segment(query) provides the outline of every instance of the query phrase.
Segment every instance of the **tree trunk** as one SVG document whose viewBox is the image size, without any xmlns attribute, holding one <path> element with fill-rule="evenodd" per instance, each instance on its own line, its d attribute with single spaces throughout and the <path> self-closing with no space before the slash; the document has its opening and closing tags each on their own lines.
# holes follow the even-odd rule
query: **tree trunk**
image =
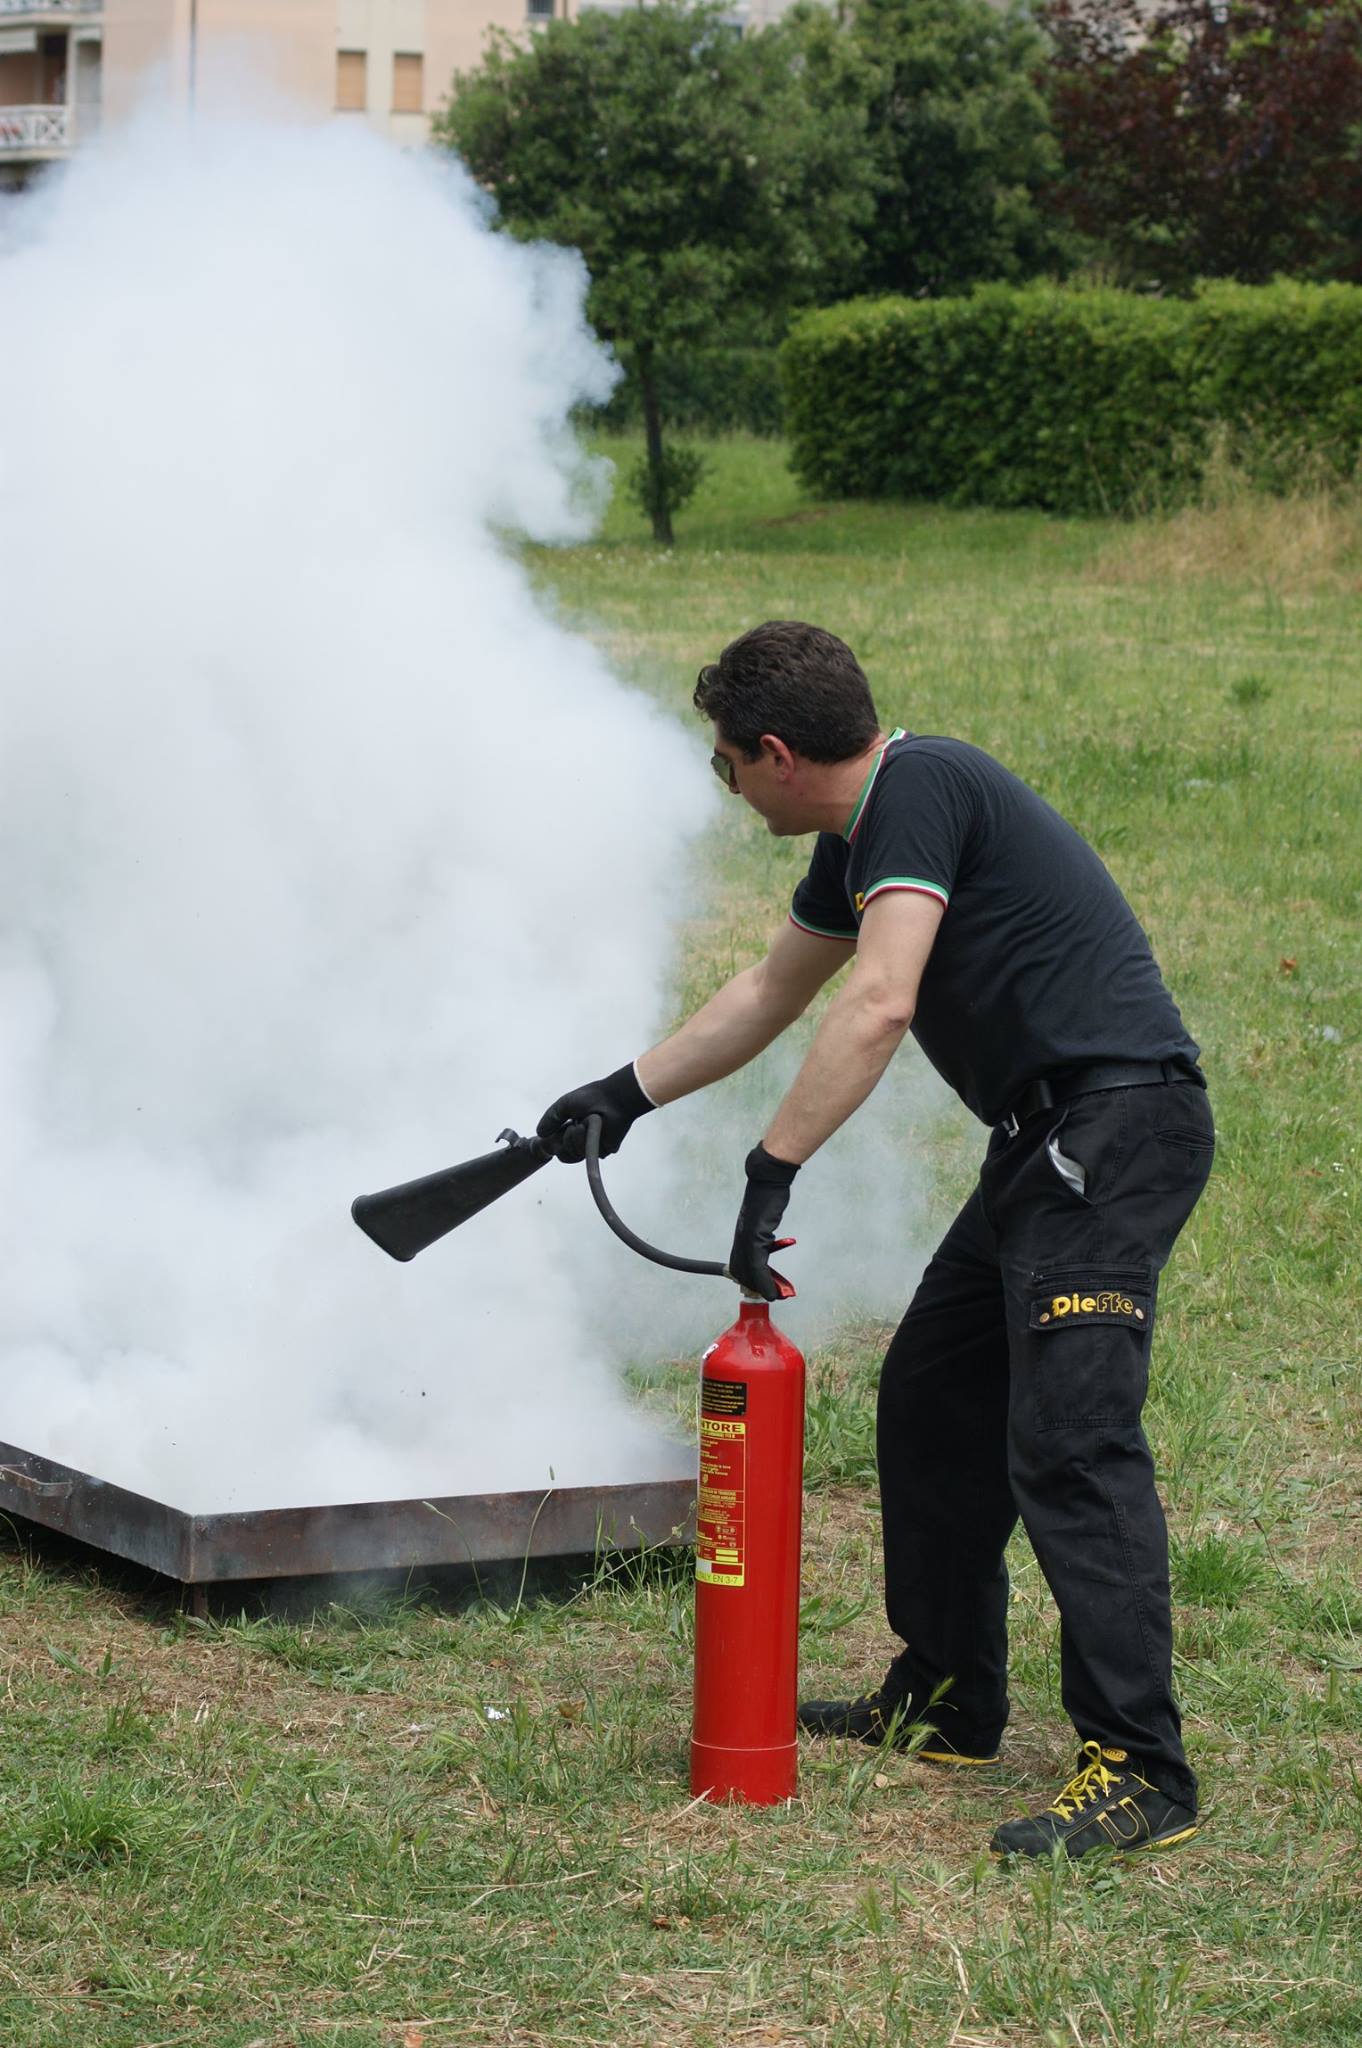
<svg viewBox="0 0 1362 2048">
<path fill-rule="evenodd" d="M 636 348 L 636 363 L 644 416 L 647 464 L 652 485 L 652 501 L 651 514 L 654 540 L 669 548 L 675 543 L 665 486 L 662 429 L 654 372 L 654 346 L 647 342 Z"/>
</svg>

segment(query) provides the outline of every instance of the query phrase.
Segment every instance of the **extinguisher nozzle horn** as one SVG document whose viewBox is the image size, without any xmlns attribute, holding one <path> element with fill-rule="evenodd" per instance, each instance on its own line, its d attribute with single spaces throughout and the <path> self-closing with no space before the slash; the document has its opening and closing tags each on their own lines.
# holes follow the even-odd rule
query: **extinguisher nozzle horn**
<svg viewBox="0 0 1362 2048">
<path fill-rule="evenodd" d="M 553 1156 L 538 1137 L 523 1137 L 505 1130 L 499 1139 L 502 1149 L 399 1186 L 357 1197 L 350 1210 L 354 1221 L 378 1246 L 396 1260 L 406 1262 L 546 1165 Z"/>
</svg>

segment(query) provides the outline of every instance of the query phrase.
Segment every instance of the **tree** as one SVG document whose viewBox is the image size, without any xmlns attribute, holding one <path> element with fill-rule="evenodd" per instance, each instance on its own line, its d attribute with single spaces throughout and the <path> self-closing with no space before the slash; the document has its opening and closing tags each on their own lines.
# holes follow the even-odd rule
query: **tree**
<svg viewBox="0 0 1362 2048">
<path fill-rule="evenodd" d="M 1357 0 L 1163 0 L 1152 8 L 1138 0 L 1048 0 L 1041 12 L 1054 44 L 1044 79 L 1064 158 L 1055 202 L 1079 229 L 1105 243 L 1124 278 L 1184 290 L 1199 277 L 1225 277 L 1256 284 L 1286 270 L 1322 278 L 1362 279 L 1362 173 L 1357 142 L 1362 121 L 1362 8 Z"/>
<path fill-rule="evenodd" d="M 1029 18 L 1015 7 L 1004 10 L 984 0 L 851 0 L 848 27 L 870 71 L 868 118 L 880 186 L 860 289 L 934 296 L 961 293 L 982 280 L 1019 280 L 1064 267 L 1064 238 L 1038 198 L 1058 170 L 1059 157 L 1046 104 L 1034 76 L 1046 46 Z"/>
<path fill-rule="evenodd" d="M 823 9 L 740 38 L 717 5 L 659 4 L 550 22 L 527 45 L 494 30 L 481 68 L 458 78 L 436 131 L 496 198 L 502 224 L 519 237 L 570 245 L 582 251 L 591 274 L 588 314 L 600 334 L 630 350 L 640 388 L 647 446 L 646 500 L 657 540 L 671 544 L 671 508 L 687 471 L 665 446 L 656 370 L 659 354 L 717 340 L 772 338 L 792 309 L 850 277 L 871 205 L 864 108 L 852 53 Z"/>
</svg>

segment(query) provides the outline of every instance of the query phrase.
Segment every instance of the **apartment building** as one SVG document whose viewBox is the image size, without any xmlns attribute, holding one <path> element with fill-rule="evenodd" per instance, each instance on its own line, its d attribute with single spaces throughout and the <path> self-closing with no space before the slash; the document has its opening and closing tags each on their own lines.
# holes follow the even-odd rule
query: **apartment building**
<svg viewBox="0 0 1362 2048">
<path fill-rule="evenodd" d="M 456 69 L 475 66 L 489 25 L 520 31 L 563 10 L 567 0 L 0 0 L 0 182 L 22 183 L 41 165 L 65 157 L 97 133 L 102 120 L 121 120 L 146 96 L 185 108 L 230 66 L 318 118 L 364 118 L 403 144 L 420 143 Z"/>
<path fill-rule="evenodd" d="M 317 118 L 363 118 L 403 145 L 422 143 L 455 71 L 477 65 L 489 26 L 527 34 L 556 14 L 576 14 L 582 6 L 634 4 L 634 0 L 0 0 L 0 184 L 24 184 L 42 165 L 65 157 L 97 134 L 102 120 L 121 120 L 147 95 L 182 108 L 196 102 L 235 59 L 235 76 L 250 76 Z M 790 0 L 737 0 L 734 15 L 755 25 L 781 13 Z"/>
</svg>

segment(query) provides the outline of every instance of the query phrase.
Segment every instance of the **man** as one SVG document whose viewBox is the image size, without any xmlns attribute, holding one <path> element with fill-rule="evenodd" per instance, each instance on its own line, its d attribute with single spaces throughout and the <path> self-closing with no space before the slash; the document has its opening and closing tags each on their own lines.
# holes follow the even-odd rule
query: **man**
<svg viewBox="0 0 1362 2048">
<path fill-rule="evenodd" d="M 992 1849 L 1021 1856 L 1169 1844 L 1196 1833 L 1196 1781 L 1183 1750 L 1173 1689 L 1166 1529 L 1141 1418 L 1159 1273 L 1209 1174 L 1215 1135 L 1197 1055 L 1134 915 L 1096 854 L 1041 798 L 986 754 L 959 740 L 882 732 L 866 680 L 849 647 L 812 625 L 776 621 L 747 632 L 701 672 L 693 701 L 714 722 L 714 770 L 781 835 L 818 834 L 809 869 L 765 958 L 733 978 L 669 1038 L 620 1071 L 559 1098 L 538 1126 L 562 1157 L 582 1157 L 585 1118 L 601 1114 L 604 1152 L 617 1148 L 635 1118 L 735 1071 L 786 1029 L 831 975 L 855 958 L 788 1093 L 752 1154 L 728 1269 L 743 1286 L 771 1300 L 780 1290 L 768 1260 L 797 1172 L 870 1094 L 906 1032 L 992 1132 L 977 1186 L 931 1260 L 883 1363 L 877 1429 L 888 1622 L 905 1644 L 877 1688 L 852 1700 L 804 1702 L 799 1719 L 808 1732 L 908 1747 L 922 1760 L 955 1768 L 994 1763 L 1007 1717 L 1005 1546 L 1019 1515 L 1060 1609 L 1063 1700 L 1083 1743 L 1078 1772 L 1039 1815 L 999 1826 Z"/>
</svg>

